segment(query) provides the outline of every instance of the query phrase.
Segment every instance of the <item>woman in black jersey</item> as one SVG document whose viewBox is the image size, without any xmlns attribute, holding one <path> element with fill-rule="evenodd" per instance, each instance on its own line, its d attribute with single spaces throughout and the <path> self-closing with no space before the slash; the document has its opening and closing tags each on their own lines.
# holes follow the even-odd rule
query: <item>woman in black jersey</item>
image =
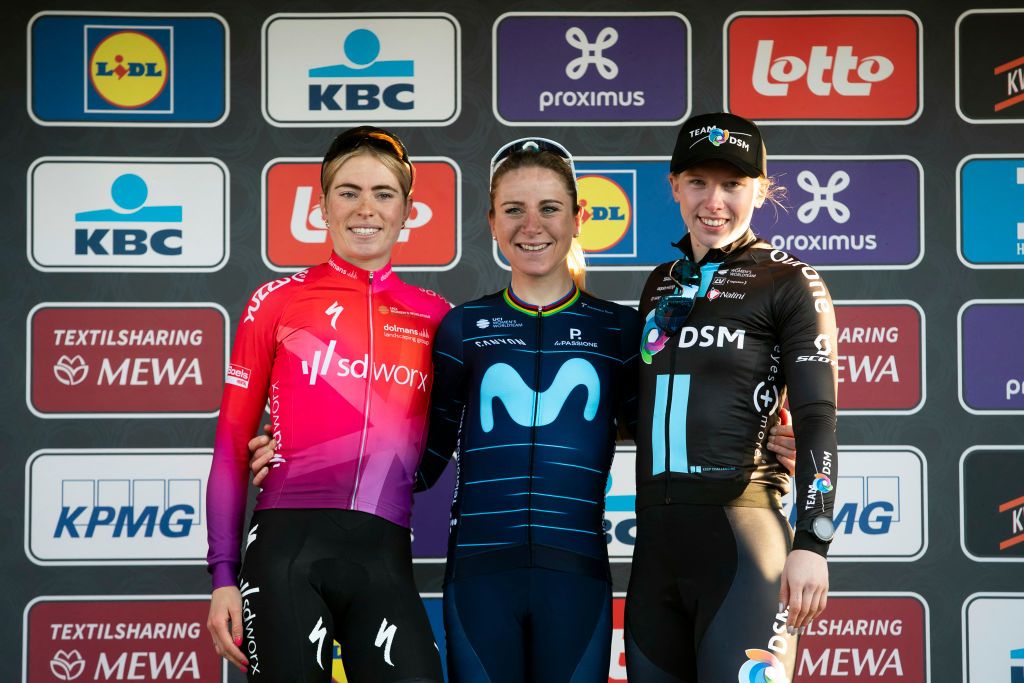
<svg viewBox="0 0 1024 683">
<path fill-rule="evenodd" d="M 626 660 L 630 683 L 722 683 L 789 683 L 794 673 L 797 632 L 824 609 L 828 587 L 827 550 L 833 531 L 831 516 L 838 462 L 836 444 L 836 324 L 830 296 L 818 272 L 795 257 L 774 249 L 750 231 L 750 218 L 770 193 L 764 147 L 756 124 L 730 113 L 693 116 L 682 126 L 672 157 L 669 180 L 687 232 L 677 245 L 679 258 L 654 268 L 638 305 L 643 319 L 637 436 L 637 539 L 625 613 Z M 766 444 L 787 392 L 796 435 L 796 535 L 779 511 L 790 478 Z"/>
</svg>

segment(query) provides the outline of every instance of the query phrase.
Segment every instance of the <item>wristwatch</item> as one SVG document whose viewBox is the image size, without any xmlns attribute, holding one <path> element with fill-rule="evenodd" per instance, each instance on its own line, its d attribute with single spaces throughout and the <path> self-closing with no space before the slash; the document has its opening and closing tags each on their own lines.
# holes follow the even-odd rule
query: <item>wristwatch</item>
<svg viewBox="0 0 1024 683">
<path fill-rule="evenodd" d="M 813 518 L 810 529 L 811 533 L 820 541 L 826 543 L 832 541 L 835 531 L 834 523 L 831 517 L 822 515 Z"/>
</svg>

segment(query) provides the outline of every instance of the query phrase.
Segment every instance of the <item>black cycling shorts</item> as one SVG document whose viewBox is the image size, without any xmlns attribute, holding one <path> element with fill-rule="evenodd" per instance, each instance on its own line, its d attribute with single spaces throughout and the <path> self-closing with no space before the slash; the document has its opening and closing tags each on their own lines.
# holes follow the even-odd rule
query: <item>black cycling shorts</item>
<svg viewBox="0 0 1024 683">
<path fill-rule="evenodd" d="M 785 632 L 787 614 L 778 612 L 780 578 L 791 543 L 791 528 L 778 510 L 764 507 L 726 507 L 706 505 L 676 504 L 647 506 L 638 513 L 637 536 L 625 610 L 626 663 L 629 680 L 650 683 L 720 683 L 726 681 L 761 683 L 766 680 L 793 680 L 798 640 Z M 784 674 L 766 678 L 766 667 L 783 668 Z"/>
<path fill-rule="evenodd" d="M 255 512 L 239 580 L 243 603 L 243 652 L 249 661 L 248 681 L 265 683 L 331 683 L 332 641 L 338 641 L 348 680 L 355 682 L 442 682 L 441 662 L 426 613 L 412 576 L 410 531 L 367 512 L 333 509 L 274 509 Z"/>
</svg>

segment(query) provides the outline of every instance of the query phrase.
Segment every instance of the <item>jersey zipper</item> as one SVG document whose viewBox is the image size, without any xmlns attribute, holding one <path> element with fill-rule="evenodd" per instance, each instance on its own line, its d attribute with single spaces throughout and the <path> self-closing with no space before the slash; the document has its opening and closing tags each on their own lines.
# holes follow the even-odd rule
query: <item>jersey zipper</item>
<svg viewBox="0 0 1024 683">
<path fill-rule="evenodd" d="M 368 345 L 367 376 L 363 407 L 364 420 L 357 463 L 357 467 L 350 506 L 351 510 L 356 508 L 356 499 L 361 473 L 361 467 L 364 455 L 368 431 L 370 408 L 371 388 L 374 375 L 373 370 L 373 352 L 374 348 L 372 292 L 374 272 L 370 271 L 368 275 L 367 300 Z"/>
<path fill-rule="evenodd" d="M 671 430 L 673 388 L 675 373 L 677 343 L 673 343 L 670 350 L 670 357 L 669 378 L 667 390 L 665 420 L 663 427 L 664 431 L 665 446 L 665 460 L 664 464 L 665 470 L 665 504 L 671 504 L 672 500 L 670 494 L 670 483 L 671 479 L 670 458 L 672 445 L 670 436 Z"/>
<path fill-rule="evenodd" d="M 533 543 L 532 532 L 533 490 L 534 464 L 536 449 L 536 423 L 539 409 L 540 393 L 541 365 L 543 306 L 539 306 L 537 310 L 536 343 L 535 351 L 534 400 L 531 433 L 531 440 L 529 464 L 527 520 L 528 540 L 529 566 L 533 566 Z"/>
</svg>

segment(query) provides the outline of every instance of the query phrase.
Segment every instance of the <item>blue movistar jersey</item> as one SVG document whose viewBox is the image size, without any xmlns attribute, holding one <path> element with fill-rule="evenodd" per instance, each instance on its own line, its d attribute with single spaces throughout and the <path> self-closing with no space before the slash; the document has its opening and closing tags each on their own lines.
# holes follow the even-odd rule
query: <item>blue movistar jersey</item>
<svg viewBox="0 0 1024 683">
<path fill-rule="evenodd" d="M 567 296 L 543 308 L 524 303 L 509 289 L 454 308 L 446 316 L 436 334 L 433 353 L 434 373 L 427 451 L 419 468 L 418 487 L 423 489 L 437 480 L 455 450 L 457 457 L 457 482 L 453 505 L 446 580 L 520 567 L 540 567 L 608 578 L 607 547 L 602 527 L 605 487 L 613 455 L 617 426 L 635 427 L 639 318 L 635 310 L 593 297 L 574 287 Z"/>
</svg>

